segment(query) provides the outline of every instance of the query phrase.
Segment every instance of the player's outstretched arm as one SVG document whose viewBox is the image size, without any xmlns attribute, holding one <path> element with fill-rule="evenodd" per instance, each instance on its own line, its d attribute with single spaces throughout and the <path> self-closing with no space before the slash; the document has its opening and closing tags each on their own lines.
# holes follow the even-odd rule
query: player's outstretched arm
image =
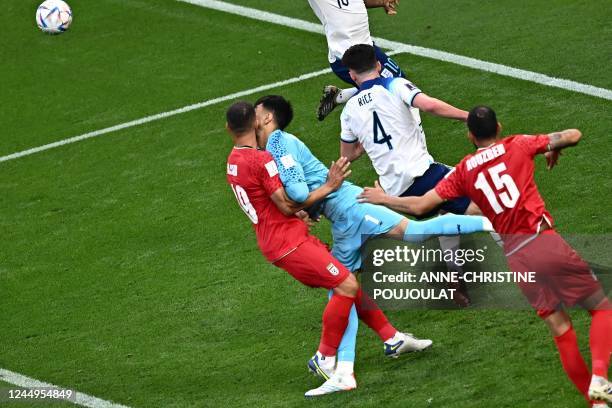
<svg viewBox="0 0 612 408">
<path fill-rule="evenodd" d="M 569 129 L 558 132 L 555 132 L 548 134 L 549 139 L 549 143 L 548 147 L 549 151 L 559 150 L 577 145 L 581 138 L 583 134 L 577 129 Z"/>
<path fill-rule="evenodd" d="M 271 199 L 283 214 L 288 215 L 292 215 L 301 210 L 311 206 L 333 192 L 339 189 L 345 179 L 349 177 L 351 173 L 350 166 L 350 162 L 346 157 L 342 157 L 337 161 L 332 163 L 329 170 L 326 182 L 318 188 L 311 192 L 308 197 L 304 202 L 299 203 L 291 200 L 283 187 L 279 188 L 272 194 Z"/>
<path fill-rule="evenodd" d="M 418 93 L 413 100 L 412 105 L 422 111 L 427 112 L 436 116 L 463 121 L 467 121 L 468 112 L 457 108 L 445 102 L 422 93 Z"/>
<path fill-rule="evenodd" d="M 374 187 L 366 187 L 362 193 L 357 198 L 361 202 L 384 205 L 396 211 L 416 216 L 420 216 L 428 213 L 443 203 L 444 201 L 433 188 L 423 196 L 417 197 L 397 197 L 389 195 L 383 190 L 377 180 Z"/>
<path fill-rule="evenodd" d="M 367 8 L 372 8 L 385 7 L 385 12 L 389 15 L 397 15 L 397 7 L 399 4 L 399 0 L 363 0 Z"/>
<path fill-rule="evenodd" d="M 583 134 L 577 129 L 568 129 L 560 132 L 555 132 L 548 134 L 549 141 L 548 146 L 548 151 L 544 153 L 547 161 L 547 166 L 550 171 L 557 163 L 562 150 L 565 148 L 577 145 Z"/>
</svg>

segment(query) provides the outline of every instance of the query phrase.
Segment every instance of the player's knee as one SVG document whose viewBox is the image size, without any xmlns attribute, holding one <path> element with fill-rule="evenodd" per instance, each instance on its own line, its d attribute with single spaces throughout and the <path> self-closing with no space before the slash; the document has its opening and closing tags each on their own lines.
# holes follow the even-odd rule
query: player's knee
<svg viewBox="0 0 612 408">
<path fill-rule="evenodd" d="M 354 297 L 357 295 L 359 288 L 359 283 L 353 274 L 349 274 L 345 280 L 341 284 L 334 288 L 334 292 L 338 294 L 343 296 Z"/>
<path fill-rule="evenodd" d="M 580 302 L 581 306 L 589 312 L 593 311 L 602 310 L 608 310 L 612 309 L 612 305 L 606 296 L 602 288 L 600 288 L 591 295 L 585 299 Z"/>
<path fill-rule="evenodd" d="M 562 311 L 557 311 L 547 316 L 544 320 L 548 327 L 550 331 L 552 336 L 557 337 L 562 335 L 566 333 L 570 329 L 572 325 L 571 320 L 569 316 L 566 312 Z"/>
<path fill-rule="evenodd" d="M 383 236 L 388 237 L 394 239 L 403 239 L 404 236 L 409 222 L 407 218 L 403 218 L 396 226 Z"/>
<path fill-rule="evenodd" d="M 612 314 L 612 302 L 606 297 L 605 296 L 602 300 L 593 307 L 587 309 L 592 317 L 594 317 L 598 314 Z"/>
</svg>

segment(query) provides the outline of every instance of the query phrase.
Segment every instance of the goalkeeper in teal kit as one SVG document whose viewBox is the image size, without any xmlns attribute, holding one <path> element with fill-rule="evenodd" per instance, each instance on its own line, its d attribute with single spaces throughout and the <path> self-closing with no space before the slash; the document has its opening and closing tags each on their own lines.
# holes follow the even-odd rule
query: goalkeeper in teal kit
<svg viewBox="0 0 612 408">
<path fill-rule="evenodd" d="M 312 209 L 328 218 L 332 224 L 333 247 L 331 253 L 351 271 L 356 272 L 361 266 L 361 246 L 368 237 L 385 236 L 410 242 L 423 241 L 434 235 L 449 235 L 464 234 L 481 231 L 493 231 L 489 222 L 485 217 L 456 215 L 450 214 L 425 221 L 413 221 L 385 207 L 357 202 L 357 196 L 362 193 L 362 188 L 345 181 L 341 188 Z M 290 103 L 280 96 L 266 96 L 255 102 L 258 125 L 257 134 L 259 145 L 271 153 L 277 165 L 281 180 L 290 199 L 297 202 L 305 202 L 310 193 L 326 181 L 328 170 L 311 152 L 305 144 L 294 136 L 284 131 L 294 117 Z M 322 386 L 308 392 L 307 396 L 323 395 L 356 387 L 353 371 L 358 320 L 354 307 L 350 315 L 349 322 L 335 359 L 316 354 L 308 363 L 309 369 L 326 380 Z M 423 350 L 432 344 L 431 340 L 420 340 L 408 334 L 398 332 L 393 338 L 385 339 L 385 356 L 396 357 L 406 352 Z"/>
</svg>

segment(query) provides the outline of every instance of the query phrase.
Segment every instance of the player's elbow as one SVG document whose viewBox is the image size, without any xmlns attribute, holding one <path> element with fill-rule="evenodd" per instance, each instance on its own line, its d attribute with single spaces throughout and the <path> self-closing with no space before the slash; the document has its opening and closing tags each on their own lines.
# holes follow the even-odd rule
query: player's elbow
<svg viewBox="0 0 612 408">
<path fill-rule="evenodd" d="M 424 94 L 418 94 L 415 98 L 413 102 L 414 106 L 420 110 L 429 113 L 434 113 L 438 110 L 440 105 L 440 101 L 434 98 L 428 96 Z"/>
<path fill-rule="evenodd" d="M 409 213 L 417 217 L 420 217 L 425 215 L 430 211 L 425 204 L 419 201 L 414 205 L 410 207 L 410 209 Z"/>
<path fill-rule="evenodd" d="M 298 203 L 302 203 L 307 200 L 309 195 L 309 191 L 308 187 L 306 183 L 297 183 L 286 186 L 286 192 L 289 198 L 294 201 Z"/>
<path fill-rule="evenodd" d="M 296 211 L 295 210 L 289 203 L 285 203 L 285 204 L 280 206 L 279 209 L 283 215 L 284 214 L 286 216 L 290 216 L 294 215 Z"/>
</svg>

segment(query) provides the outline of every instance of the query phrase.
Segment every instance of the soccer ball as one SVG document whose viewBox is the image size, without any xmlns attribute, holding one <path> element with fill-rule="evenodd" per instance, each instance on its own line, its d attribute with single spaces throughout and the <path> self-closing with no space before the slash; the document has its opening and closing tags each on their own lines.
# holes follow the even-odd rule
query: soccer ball
<svg viewBox="0 0 612 408">
<path fill-rule="evenodd" d="M 68 29 L 72 21 L 72 11 L 68 4 L 61 0 L 45 0 L 38 8 L 36 14 L 36 21 L 39 28 L 44 32 L 54 34 L 62 33 Z"/>
</svg>

